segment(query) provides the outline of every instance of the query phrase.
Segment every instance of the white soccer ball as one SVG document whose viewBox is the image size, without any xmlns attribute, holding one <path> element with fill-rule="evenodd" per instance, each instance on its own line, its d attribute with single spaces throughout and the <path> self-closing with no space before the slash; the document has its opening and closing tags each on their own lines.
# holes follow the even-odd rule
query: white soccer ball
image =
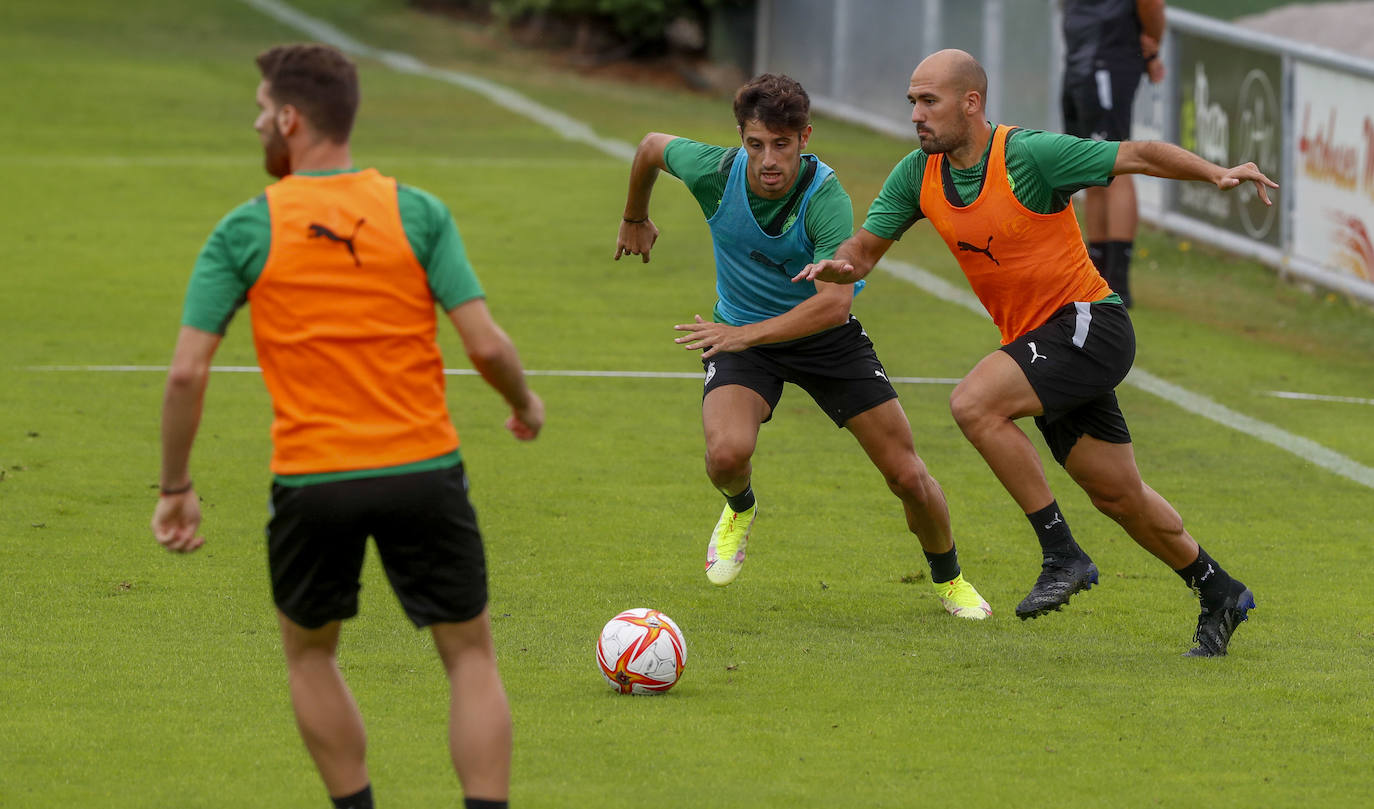
<svg viewBox="0 0 1374 809">
<path fill-rule="evenodd" d="M 637 608 L 620 612 L 604 626 L 597 643 L 596 653 L 599 670 L 609 685 L 622 694 L 653 694 L 667 692 L 680 678 L 687 659 L 686 645 L 680 629 L 669 617 L 654 609 Z"/>
</svg>

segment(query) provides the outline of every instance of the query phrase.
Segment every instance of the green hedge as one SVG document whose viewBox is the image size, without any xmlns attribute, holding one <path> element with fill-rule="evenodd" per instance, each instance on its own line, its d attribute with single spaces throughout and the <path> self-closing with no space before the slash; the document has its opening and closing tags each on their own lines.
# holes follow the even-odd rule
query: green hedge
<svg viewBox="0 0 1374 809">
<path fill-rule="evenodd" d="M 684 17 L 697 21 L 705 29 L 710 10 L 717 7 L 753 5 L 754 0 L 423 0 L 422 5 L 455 8 L 470 12 L 485 13 L 508 23 L 518 23 L 538 15 L 550 16 L 570 20 L 585 20 L 593 22 L 631 43 L 663 42 L 666 29 L 673 20 Z"/>
</svg>

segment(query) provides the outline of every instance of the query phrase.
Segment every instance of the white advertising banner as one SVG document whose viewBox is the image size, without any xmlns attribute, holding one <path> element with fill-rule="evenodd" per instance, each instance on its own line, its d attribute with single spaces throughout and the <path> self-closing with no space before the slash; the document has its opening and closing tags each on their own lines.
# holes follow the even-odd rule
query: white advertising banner
<svg viewBox="0 0 1374 809">
<path fill-rule="evenodd" d="M 1357 77 L 1298 62 L 1294 64 L 1294 116 L 1296 120 L 1292 251 L 1295 255 L 1335 271 L 1374 284 L 1374 79 Z"/>
</svg>

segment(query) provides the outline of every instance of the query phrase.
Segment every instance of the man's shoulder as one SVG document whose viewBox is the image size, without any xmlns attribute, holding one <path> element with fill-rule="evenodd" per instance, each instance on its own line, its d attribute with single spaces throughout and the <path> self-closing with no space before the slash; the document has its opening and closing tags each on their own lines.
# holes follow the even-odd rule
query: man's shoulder
<svg viewBox="0 0 1374 809">
<path fill-rule="evenodd" d="M 836 170 L 816 153 L 805 152 L 801 155 L 802 161 L 810 161 L 814 162 L 818 170 L 825 170 L 829 171 L 832 177 L 837 176 Z"/>
<path fill-rule="evenodd" d="M 265 190 L 236 206 L 227 213 L 225 218 L 253 217 L 264 214 L 268 208 L 268 199 Z"/>
<path fill-rule="evenodd" d="M 447 206 L 438 196 L 422 188 L 397 181 L 397 188 L 398 202 L 403 205 L 410 204 L 438 211 L 447 211 Z"/>
<path fill-rule="evenodd" d="M 266 192 L 263 192 L 233 208 L 223 216 L 216 227 L 216 231 L 227 232 L 233 232 L 249 229 L 270 227 L 270 213 Z"/>
<path fill-rule="evenodd" d="M 1033 156 L 1037 158 L 1052 158 L 1057 155 L 1087 153 L 1114 149 L 1118 142 L 1090 139 L 1063 133 L 1018 127 L 1014 127 L 1008 134 L 1006 147 L 1009 154 L 1016 153 L 1025 156 Z"/>
<path fill-rule="evenodd" d="M 685 150 L 695 152 L 720 152 L 731 148 L 693 139 L 688 137 L 673 135 L 669 141 L 664 145 L 665 150 L 681 151 Z"/>
<path fill-rule="evenodd" d="M 800 171 L 803 173 L 810 171 L 809 166 L 814 166 L 818 175 L 824 172 L 828 172 L 827 180 L 835 178 L 838 174 L 833 167 L 828 164 L 818 155 L 814 153 L 807 152 L 800 155 L 801 163 Z"/>
<path fill-rule="evenodd" d="M 722 173 L 728 174 L 740 146 L 729 147 L 701 142 L 678 136 L 669 142 L 664 149 L 664 159 L 671 164 L 669 169 L 677 172 L 690 169 L 693 174 Z"/>
<path fill-rule="evenodd" d="M 1015 125 L 1007 125 L 1007 139 L 1008 145 L 1014 141 L 1027 142 L 1035 142 L 1043 140 L 1055 140 L 1062 139 L 1079 140 L 1076 136 Z"/>
<path fill-rule="evenodd" d="M 905 155 L 895 164 L 889 175 L 889 181 L 905 181 L 917 184 L 921 182 L 929 156 L 924 150 L 918 147 Z"/>
<path fill-rule="evenodd" d="M 803 155 L 804 158 L 810 157 L 815 159 L 818 173 L 824 172 L 825 174 L 817 185 L 813 193 L 813 197 L 818 200 L 836 197 L 842 197 L 848 201 L 848 193 L 845 189 L 837 172 L 816 155 Z"/>
<path fill-rule="evenodd" d="M 1063 133 L 1014 126 L 1009 129 L 1006 140 L 1006 149 L 1009 154 L 1015 152 L 1023 154 L 1052 155 L 1084 143 L 1094 143 L 1094 141 Z"/>
</svg>

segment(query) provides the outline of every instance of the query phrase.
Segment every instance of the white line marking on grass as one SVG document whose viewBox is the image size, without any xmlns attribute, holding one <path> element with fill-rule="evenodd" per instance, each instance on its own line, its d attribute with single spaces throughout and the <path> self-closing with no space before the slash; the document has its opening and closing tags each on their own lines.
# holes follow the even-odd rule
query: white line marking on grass
<svg viewBox="0 0 1374 809">
<path fill-rule="evenodd" d="M 496 83 L 456 71 L 430 68 L 410 54 L 382 51 L 360 43 L 327 22 L 308 16 L 277 0 L 241 0 L 280 21 L 353 54 L 376 58 L 397 71 L 430 77 L 474 90 L 502 107 L 549 127 L 561 137 L 585 143 L 607 154 L 629 161 L 637 149 L 631 144 L 599 136 L 586 124 L 538 103 Z M 1163 398 L 1184 409 L 1271 444 L 1367 487 L 1374 488 L 1374 470 L 1309 440 L 1244 415 L 1159 378 L 1137 367 L 1124 382 Z M 915 285 L 942 300 L 955 303 L 987 318 L 987 313 L 974 295 L 917 266 L 887 259 L 879 265 L 884 270 Z"/>
<path fill-rule="evenodd" d="M 1266 391 L 1267 395 L 1279 398 L 1314 401 L 1348 403 L 1368 405 L 1374 405 L 1374 399 L 1345 396 L 1329 395 L 1284 391 Z"/>
<path fill-rule="evenodd" d="M 1131 371 L 1125 382 L 1165 399 L 1202 416 L 1283 449 L 1352 481 L 1374 489 L 1374 470 L 1306 438 L 1292 434 L 1278 427 L 1242 414 L 1201 395 L 1196 394 L 1137 368 Z"/>
</svg>

